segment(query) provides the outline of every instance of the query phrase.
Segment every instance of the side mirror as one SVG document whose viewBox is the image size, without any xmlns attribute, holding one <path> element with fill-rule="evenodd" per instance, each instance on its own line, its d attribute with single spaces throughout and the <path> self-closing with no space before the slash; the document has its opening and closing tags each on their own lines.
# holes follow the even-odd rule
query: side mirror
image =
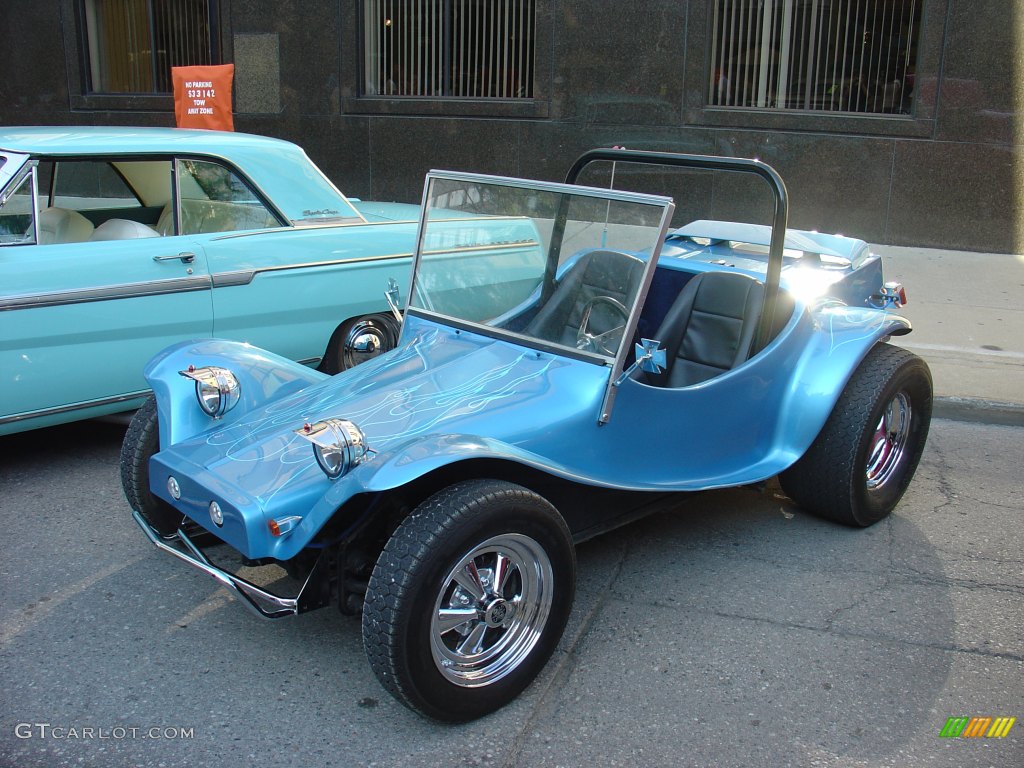
<svg viewBox="0 0 1024 768">
<path fill-rule="evenodd" d="M 659 373 L 664 370 L 667 364 L 666 352 L 658 340 L 642 339 L 640 343 L 635 345 L 635 362 L 619 376 L 614 385 L 618 386 L 623 382 L 638 368 L 649 373 Z"/>
<path fill-rule="evenodd" d="M 399 325 L 404 321 L 399 307 L 400 295 L 399 287 L 397 281 L 393 278 L 388 278 L 385 296 L 392 313 Z"/>
</svg>

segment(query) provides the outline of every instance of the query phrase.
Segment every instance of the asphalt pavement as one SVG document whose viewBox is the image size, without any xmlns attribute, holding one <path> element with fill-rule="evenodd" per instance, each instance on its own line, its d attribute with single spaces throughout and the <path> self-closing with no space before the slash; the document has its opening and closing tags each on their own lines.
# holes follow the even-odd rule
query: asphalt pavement
<svg viewBox="0 0 1024 768">
<path fill-rule="evenodd" d="M 543 673 L 521 697 L 500 712 L 463 726 L 444 726 L 418 717 L 382 691 L 363 656 L 359 620 L 327 609 L 276 622 L 257 620 L 210 579 L 155 550 L 132 523 L 118 482 L 117 459 L 123 428 L 108 424 L 78 424 L 0 440 L 0 586 L 0 765 L 6 768 L 256 766 L 575 768 L 585 766 L 743 766 L 847 766 L 879 768 L 992 766 L 1018 768 L 1024 763 L 1024 723 L 1016 723 L 1005 738 L 941 738 L 950 717 L 1024 717 L 1024 526 L 1024 491 L 1019 480 L 1020 428 L 936 419 L 918 475 L 894 515 L 870 529 L 852 530 L 804 515 L 773 486 L 708 493 L 579 547 L 577 598 L 564 639 Z"/>
</svg>

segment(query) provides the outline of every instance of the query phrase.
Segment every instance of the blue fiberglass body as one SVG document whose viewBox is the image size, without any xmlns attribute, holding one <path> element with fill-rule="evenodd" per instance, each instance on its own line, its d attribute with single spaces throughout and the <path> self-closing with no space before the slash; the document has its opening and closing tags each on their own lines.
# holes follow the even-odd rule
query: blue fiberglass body
<svg viewBox="0 0 1024 768">
<path fill-rule="evenodd" d="M 859 240 L 790 231 L 785 247 L 816 255 L 813 267 L 794 256 L 782 269 L 780 315 L 773 337 L 743 365 L 687 387 L 656 387 L 621 372 L 632 359 L 626 345 L 597 355 L 532 335 L 538 292 L 487 312 L 500 320 L 471 322 L 455 312 L 480 313 L 459 297 L 482 290 L 472 259 L 487 258 L 490 279 L 501 284 L 500 270 L 524 270 L 523 239 L 514 231 L 499 238 L 473 231 L 474 250 L 458 239 L 461 219 L 444 209 L 432 221 L 428 203 L 417 276 L 397 349 L 332 378 L 245 345 L 221 341 L 190 341 L 167 349 L 151 362 L 145 373 L 158 398 L 162 449 L 151 461 L 152 491 L 250 559 L 288 560 L 310 545 L 336 514 L 352 525 L 361 507 L 347 506 L 356 497 L 393 491 L 445 467 L 485 460 L 518 465 L 585 485 L 640 491 L 687 491 L 745 484 L 770 478 L 801 457 L 821 428 L 853 370 L 880 338 L 909 331 L 907 320 L 872 304 L 882 284 L 880 263 Z M 663 237 L 652 224 L 637 249 L 623 252 L 646 275 L 634 298 L 629 325 L 653 334 L 665 312 L 664 299 L 690 280 L 729 261 L 735 271 L 763 279 L 770 229 L 716 222 L 697 222 Z M 345 475 L 332 481 L 321 470 L 300 428 L 331 418 L 344 418 L 359 426 L 372 453 Z M 214 422 L 196 407 L 193 383 L 178 373 L 190 367 L 226 367 L 238 378 L 242 398 L 234 409 Z M 571 253 L 557 268 L 561 284 L 586 256 L 609 242 L 604 233 L 594 247 L 567 246 Z M 290 517 L 300 518 L 286 536 L 271 535 L 269 522 Z M 214 525 L 207 510 L 215 500 L 224 518 Z M 454 282 L 425 288 L 427 274 Z M 173 499 L 165 483 L 172 476 L 180 496 Z M 431 273 L 431 259 L 449 259 Z M 467 217 L 477 227 L 487 222 Z"/>
<path fill-rule="evenodd" d="M 786 189 L 777 174 L 759 161 L 622 150 L 592 150 L 577 161 L 564 184 L 433 170 L 426 179 L 409 286 L 388 282 L 385 296 L 400 330 L 395 348 L 331 377 L 237 340 L 197 339 L 172 345 L 151 360 L 144 373 L 156 396 L 133 417 L 122 451 L 122 480 L 137 523 L 154 546 L 212 577 L 260 616 L 276 619 L 331 605 L 361 617 L 363 645 L 377 678 L 400 702 L 429 717 L 459 722 L 492 712 L 519 694 L 554 652 L 570 615 L 575 587 L 575 543 L 670 506 L 690 492 L 758 483 L 777 476 L 780 489 L 804 510 L 849 525 L 870 526 L 892 511 L 912 478 L 926 439 L 932 399 L 931 376 L 923 360 L 885 341 L 911 329 L 895 311 L 907 298 L 901 285 L 884 282 L 880 260 L 860 240 L 787 229 Z M 675 202 L 666 197 L 575 185 L 580 169 L 593 159 L 755 174 L 769 184 L 776 205 L 771 227 L 700 219 L 670 231 Z M 379 204 L 366 214 L 388 221 L 397 212 Z M 237 564 L 262 569 L 259 584 L 239 572 Z"/>
<path fill-rule="evenodd" d="M 905 327 L 898 317 L 878 318 L 871 334 L 834 309 L 795 321 L 746 371 L 722 375 L 712 383 L 678 390 L 654 388 L 629 379 L 622 384 L 611 420 L 602 425 L 597 419 L 609 373 L 608 369 L 420 321 L 408 320 L 399 348 L 354 370 L 317 382 L 315 372 L 265 354 L 254 359 L 249 348 L 216 342 L 185 343 L 168 351 L 146 371 L 173 424 L 176 415 L 196 411 L 192 389 L 182 380 L 175 397 L 156 382 L 175 381 L 177 371 L 190 364 L 252 365 L 242 386 L 264 374 L 277 380 L 290 368 L 295 378 L 270 394 L 272 401 L 162 450 L 153 460 L 152 477 L 176 476 L 183 489 L 179 509 L 250 558 L 288 559 L 309 543 L 334 513 L 356 494 L 393 489 L 444 464 L 489 457 L 526 464 L 581 483 L 637 490 L 691 490 L 745 484 L 773 476 L 796 460 L 811 442 L 845 384 L 846 374 L 878 338 Z M 322 474 L 295 426 L 340 412 L 359 423 L 376 455 L 333 484 Z M 300 511 L 304 521 L 285 539 L 268 534 L 267 520 Z M 213 499 L 225 510 L 224 527 L 213 527 L 205 510 Z M 155 482 L 152 490 L 170 502 L 166 488 Z M 791 377 L 776 376 L 777 365 L 794 372 Z M 643 441 L 643 450 L 622 450 Z M 816 321 L 829 330 L 814 330 Z"/>
</svg>

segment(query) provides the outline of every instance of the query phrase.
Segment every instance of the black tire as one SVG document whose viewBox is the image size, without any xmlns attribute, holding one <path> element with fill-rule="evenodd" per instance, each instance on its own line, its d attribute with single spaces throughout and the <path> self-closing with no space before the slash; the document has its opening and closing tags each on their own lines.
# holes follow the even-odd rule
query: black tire
<svg viewBox="0 0 1024 768">
<path fill-rule="evenodd" d="M 562 635 L 573 601 L 575 585 L 575 553 L 568 527 L 555 509 L 539 495 L 509 482 L 475 479 L 454 485 L 427 499 L 399 526 L 379 557 L 369 582 L 363 609 L 362 632 L 366 656 L 383 687 L 412 710 L 441 721 L 460 722 L 480 717 L 505 705 L 529 685 L 544 666 Z M 466 577 L 470 563 L 478 578 Z"/>
<path fill-rule="evenodd" d="M 149 486 L 149 460 L 159 449 L 159 430 L 156 402 L 152 395 L 135 414 L 130 423 L 121 449 L 120 468 L 123 489 L 130 506 L 141 514 L 146 521 L 162 536 L 171 536 L 176 532 L 183 519 L 183 515 L 164 501 L 153 495 Z"/>
<path fill-rule="evenodd" d="M 323 371 L 332 375 L 353 367 L 393 349 L 397 343 L 399 328 L 394 318 L 390 315 L 378 314 L 348 320 L 338 328 L 332 336 L 321 365 Z"/>
<path fill-rule="evenodd" d="M 886 517 L 898 503 L 914 475 L 926 442 L 932 411 L 932 379 L 927 364 L 917 356 L 903 349 L 882 343 L 872 349 L 851 377 L 825 425 L 803 457 L 779 476 L 782 488 L 800 507 L 811 513 L 846 525 L 866 527 Z"/>
</svg>

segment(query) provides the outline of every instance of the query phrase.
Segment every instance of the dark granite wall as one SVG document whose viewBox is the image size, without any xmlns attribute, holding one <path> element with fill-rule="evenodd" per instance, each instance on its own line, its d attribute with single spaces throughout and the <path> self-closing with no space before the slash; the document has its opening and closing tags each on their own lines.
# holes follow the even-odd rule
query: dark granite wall
<svg viewBox="0 0 1024 768">
<path fill-rule="evenodd" d="M 578 0 L 538 0 L 536 103 L 505 105 L 397 101 L 359 98 L 357 1 L 221 0 L 224 60 L 236 63 L 236 129 L 283 137 L 300 143 L 348 195 L 417 202 L 426 169 L 444 168 L 558 179 L 581 150 L 597 145 L 759 157 L 775 166 L 788 182 L 793 226 L 843 232 L 877 242 L 1024 253 L 1024 0 L 925 0 L 915 115 L 910 119 L 707 109 L 704 103 L 709 2 L 666 0 L 636 4 Z M 75 0 L 7 0 L 0 42 L 0 124 L 174 124 L 169 97 L 105 98 L 83 94 Z M 674 194 L 680 203 L 680 218 L 748 216 L 762 207 L 760 183 L 691 173 L 671 178 L 618 168 L 616 185 Z M 607 172 L 590 178 L 606 183 Z"/>
</svg>

